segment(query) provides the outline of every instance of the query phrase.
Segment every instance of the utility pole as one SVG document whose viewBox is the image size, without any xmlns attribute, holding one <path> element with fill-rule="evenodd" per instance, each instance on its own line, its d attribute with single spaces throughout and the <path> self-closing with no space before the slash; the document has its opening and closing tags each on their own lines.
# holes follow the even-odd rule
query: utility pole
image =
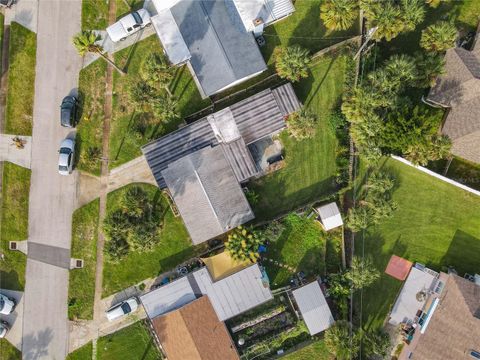
<svg viewBox="0 0 480 360">
<path fill-rule="evenodd" d="M 369 29 L 365 36 L 365 38 L 362 45 L 355 55 L 354 58 L 355 61 L 357 58 L 361 53 L 367 45 L 376 31 L 377 31 L 378 27 L 374 27 L 370 29 Z"/>
</svg>

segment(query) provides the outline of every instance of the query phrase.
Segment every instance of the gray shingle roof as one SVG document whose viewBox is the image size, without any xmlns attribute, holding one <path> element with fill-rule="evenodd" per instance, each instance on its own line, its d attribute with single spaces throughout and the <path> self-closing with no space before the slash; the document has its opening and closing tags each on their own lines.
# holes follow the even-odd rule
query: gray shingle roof
<svg viewBox="0 0 480 360">
<path fill-rule="evenodd" d="M 446 62 L 445 69 L 446 73 L 438 78 L 434 87 L 430 90 L 427 100 L 445 107 L 450 107 L 449 113 L 443 125 L 442 132 L 450 137 L 453 142 L 451 152 L 456 155 L 471 161 L 480 163 L 480 146 L 477 145 L 480 140 L 480 53 L 477 51 L 469 51 L 462 48 L 454 48 L 447 51 L 445 58 Z"/>
<path fill-rule="evenodd" d="M 244 144 L 250 144 L 273 133 L 280 131 L 285 125 L 284 119 L 285 115 L 284 111 L 297 110 L 301 105 L 294 93 L 291 84 L 287 83 L 276 89 L 272 90 L 268 89 L 235 104 L 229 107 L 229 111 L 222 110 L 212 115 L 221 113 L 224 120 L 227 113 L 232 115 Z M 215 145 L 219 143 L 206 117 L 177 130 L 144 146 L 142 150 L 145 156 L 159 187 L 165 188 L 166 184 L 161 173 L 171 163 L 204 147 Z M 239 181 L 243 181 L 254 175 L 254 165 L 248 159 L 248 150 L 242 148 L 242 141 L 229 145 L 225 155 L 231 164 Z M 279 106 L 281 102 L 290 106 L 283 105 L 283 109 Z M 241 168 L 234 168 L 237 164 Z"/>
<path fill-rule="evenodd" d="M 206 95 L 211 95 L 228 86 L 234 82 L 265 70 L 267 67 L 259 50 L 252 33 L 242 31 L 234 25 L 225 5 L 225 0 L 181 0 L 170 9 L 191 55 L 190 62 L 201 85 Z"/>
<path fill-rule="evenodd" d="M 204 148 L 169 164 L 162 174 L 194 244 L 198 244 L 213 238 L 254 218 L 254 215 L 244 194 L 220 146 Z"/>
</svg>

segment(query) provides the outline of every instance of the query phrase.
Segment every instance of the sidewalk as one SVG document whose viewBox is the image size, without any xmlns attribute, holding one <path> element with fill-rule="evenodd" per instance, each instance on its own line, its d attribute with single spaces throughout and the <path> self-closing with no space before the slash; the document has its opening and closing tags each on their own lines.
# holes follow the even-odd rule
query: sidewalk
<svg viewBox="0 0 480 360">
<path fill-rule="evenodd" d="M 24 141 L 24 146 L 21 150 L 15 146 L 12 139 L 18 135 L 0 134 L 0 161 L 7 161 L 26 168 L 31 168 L 31 146 L 32 140 L 30 136 L 17 136 Z"/>
</svg>

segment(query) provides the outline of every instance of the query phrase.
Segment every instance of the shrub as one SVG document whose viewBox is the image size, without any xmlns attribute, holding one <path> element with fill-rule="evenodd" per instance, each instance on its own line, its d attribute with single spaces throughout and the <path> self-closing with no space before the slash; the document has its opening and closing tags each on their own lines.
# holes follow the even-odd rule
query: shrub
<svg viewBox="0 0 480 360">
<path fill-rule="evenodd" d="M 290 115 L 287 120 L 287 129 L 291 136 L 298 140 L 301 140 L 311 138 L 315 135 L 317 127 L 317 116 L 303 108 L 298 111 Z"/>
<path fill-rule="evenodd" d="M 258 248 L 263 242 L 261 237 L 259 233 L 250 229 L 246 229 L 241 226 L 239 226 L 231 232 L 228 236 L 228 240 L 225 245 L 226 248 L 229 252 L 232 257 L 233 258 L 240 261 L 244 261 L 248 260 L 255 263 L 259 257 Z"/>
</svg>

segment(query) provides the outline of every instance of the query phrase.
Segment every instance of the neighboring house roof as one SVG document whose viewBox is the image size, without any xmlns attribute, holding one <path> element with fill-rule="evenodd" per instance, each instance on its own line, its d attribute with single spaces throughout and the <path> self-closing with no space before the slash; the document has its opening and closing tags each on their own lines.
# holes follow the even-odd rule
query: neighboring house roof
<svg viewBox="0 0 480 360">
<path fill-rule="evenodd" d="M 300 287 L 292 292 L 301 314 L 311 335 L 314 335 L 328 329 L 334 322 L 333 316 L 323 293 L 317 280 L 307 285 Z"/>
<path fill-rule="evenodd" d="M 254 215 L 244 193 L 241 188 L 230 165 L 226 159 L 221 146 L 204 148 L 196 152 L 183 157 L 176 161 L 169 164 L 162 174 L 194 244 L 198 244 L 224 233 L 254 218 Z"/>
<path fill-rule="evenodd" d="M 413 359 L 434 360 L 440 359 L 451 360 L 474 359 L 470 354 L 472 350 L 480 352 L 480 286 L 472 282 L 453 274 L 450 274 L 440 298 L 440 302 L 432 316 L 425 333 L 420 337 L 417 345 L 413 353 Z"/>
<path fill-rule="evenodd" d="M 234 5 L 236 10 L 240 16 L 244 29 L 248 31 L 253 31 L 254 27 L 254 20 L 261 18 L 266 25 L 274 22 L 293 13 L 295 9 L 291 1 L 287 0 L 226 0 L 228 9 L 230 10 L 231 5 Z"/>
<path fill-rule="evenodd" d="M 399 257 L 395 255 L 392 255 L 386 268 L 385 273 L 401 281 L 405 280 L 408 275 L 413 264 L 409 261 L 403 258 Z"/>
<path fill-rule="evenodd" d="M 449 112 L 442 128 L 442 132 L 450 138 L 453 144 L 451 152 L 461 157 L 474 162 L 480 163 L 480 146 L 474 146 L 480 142 L 480 51 L 477 49 L 480 45 L 476 44 L 475 48 L 472 52 L 461 48 L 448 49 L 445 58 L 445 75 L 439 76 L 434 87 L 432 87 L 426 100 L 434 104 L 450 108 Z"/>
<path fill-rule="evenodd" d="M 436 285 L 438 274 L 431 270 L 426 268 L 420 268 L 413 266 L 402 288 L 392 309 L 390 316 L 389 323 L 393 325 L 398 325 L 402 323 L 413 322 L 416 315 L 417 311 L 422 309 L 430 291 L 433 291 Z"/>
<path fill-rule="evenodd" d="M 180 279 L 165 285 L 140 297 L 148 316 L 152 318 L 162 314 L 167 313 L 180 307 L 203 295 L 207 294 L 219 319 L 223 321 L 238 315 L 273 298 L 266 279 L 263 278 L 263 274 L 258 264 L 254 264 L 246 268 L 215 282 L 210 275 L 207 267 L 204 267 Z M 180 281 L 180 285 L 175 284 Z"/>
<path fill-rule="evenodd" d="M 333 202 L 317 208 L 316 210 L 319 215 L 320 221 L 322 225 L 326 231 L 336 228 L 343 225 L 343 221 L 340 212 L 336 203 Z"/>
<path fill-rule="evenodd" d="M 169 360 L 239 360 L 239 356 L 226 327 L 217 317 L 208 296 L 204 296 L 177 310 L 169 313 L 165 315 L 154 318 L 152 322 L 154 329 Z"/>
<path fill-rule="evenodd" d="M 229 107 L 192 123 L 146 145 L 142 149 L 145 156 L 159 187 L 165 188 L 166 184 L 161 173 L 171 163 L 185 156 L 208 146 L 217 145 L 219 141 L 208 119 L 212 117 L 219 119 L 225 117 L 229 118 L 225 122 L 231 126 L 230 117 L 234 120 L 242 140 L 238 140 L 228 143 L 222 143 L 226 156 L 234 170 L 238 180 L 242 182 L 253 176 L 255 165 L 251 161 L 248 149 L 244 148 L 243 144 L 248 145 L 285 128 L 285 117 L 300 108 L 301 104 L 296 96 L 292 84 L 288 83 L 272 90 L 268 89 L 256 94 Z M 236 135 L 228 135 L 226 139 L 231 140 Z"/>
<path fill-rule="evenodd" d="M 190 63 L 203 90 L 206 95 L 211 95 L 241 80 L 266 70 L 267 66 L 251 32 L 242 31 L 233 25 L 225 4 L 225 0 L 183 0 L 176 3 L 170 10 L 187 47 L 191 55 Z"/>
</svg>

